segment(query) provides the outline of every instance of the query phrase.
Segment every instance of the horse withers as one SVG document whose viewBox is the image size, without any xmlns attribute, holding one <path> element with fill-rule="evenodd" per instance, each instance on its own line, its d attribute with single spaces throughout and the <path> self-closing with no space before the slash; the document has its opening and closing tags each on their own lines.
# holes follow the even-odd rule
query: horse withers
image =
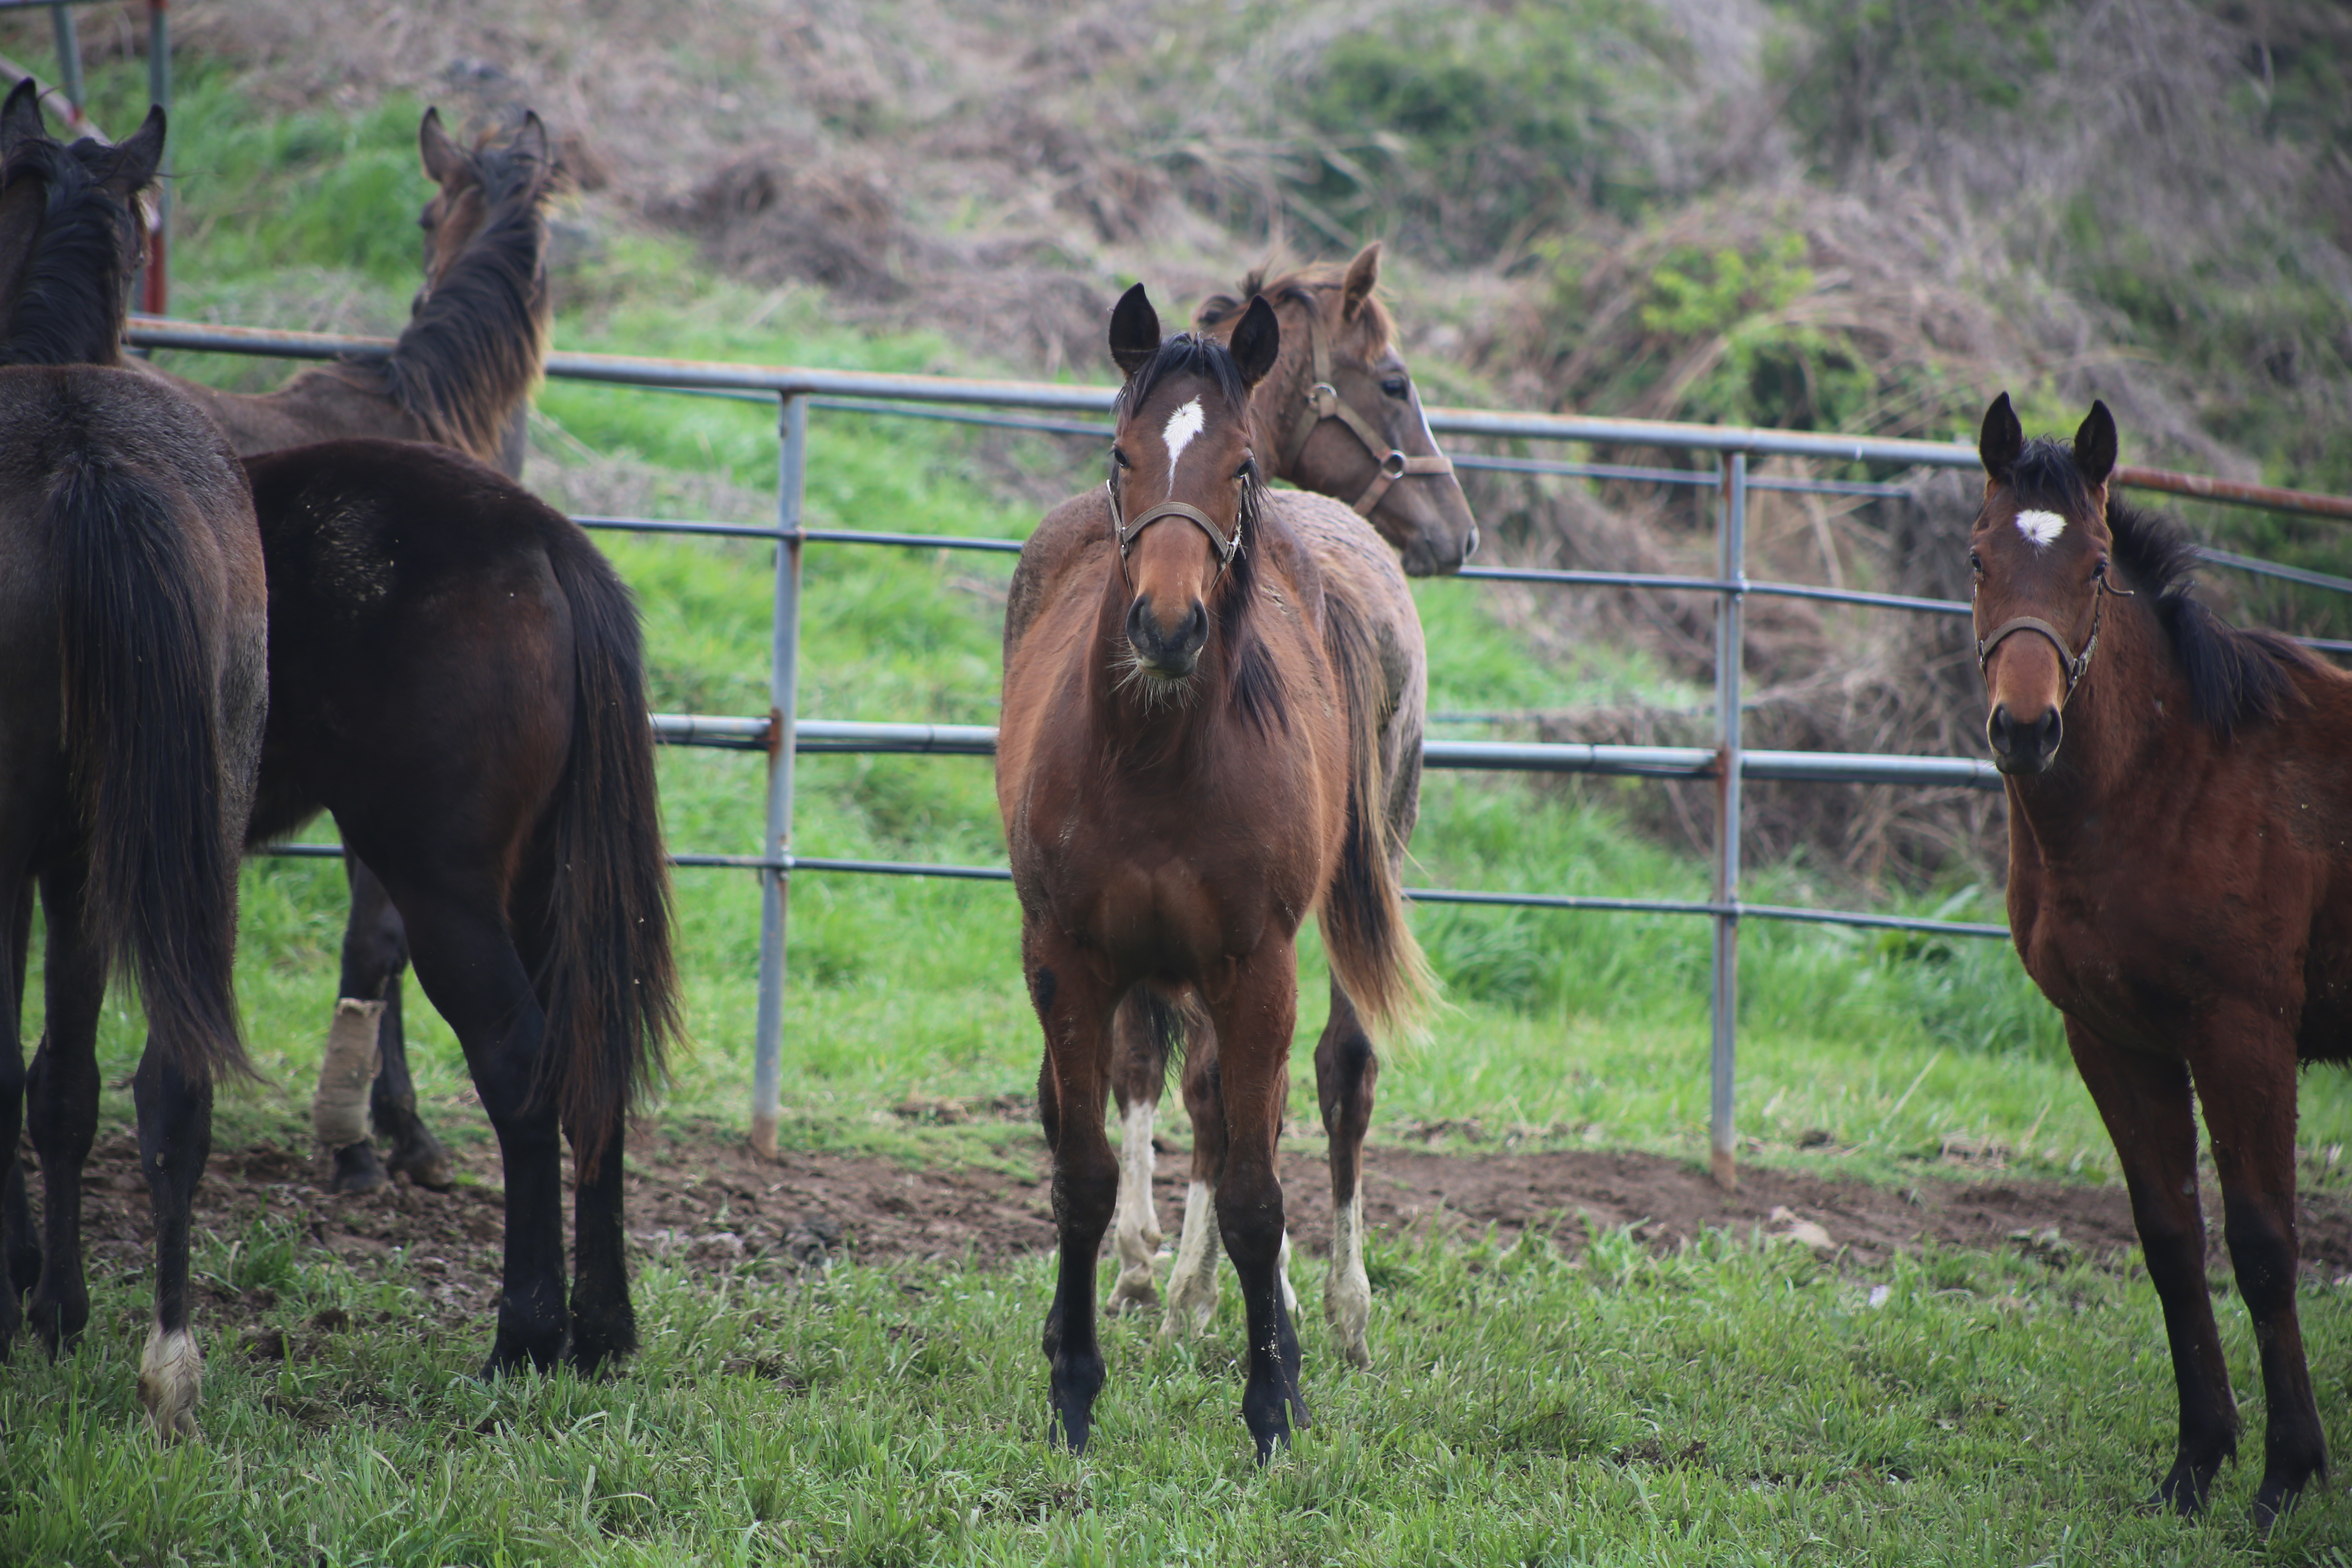
<svg viewBox="0 0 2352 1568">
<path fill-rule="evenodd" d="M 1119 1181 L 1104 1127 L 1114 1009 L 1139 986 L 1160 1009 L 1193 1008 L 1216 1034 L 1214 1059 L 1187 1061 L 1187 1095 L 1212 1171 L 1219 1234 L 1240 1278 L 1250 1336 L 1243 1416 L 1263 1458 L 1305 1422 L 1298 1342 L 1278 1279 L 1284 1203 L 1274 1164 L 1297 1003 L 1296 932 L 1318 910 L 1335 973 L 1376 1026 L 1411 1016 L 1427 974 L 1412 942 L 1380 828 L 1378 751 L 1357 691 L 1378 684 L 1377 654 L 1353 617 L 1332 614 L 1315 562 L 1265 493 L 1249 439 L 1248 395 L 1279 353 L 1279 328 L 1270 306 L 1253 306 L 1226 346 L 1187 334 L 1161 342 L 1157 317 L 1139 285 L 1114 312 L 1110 347 L 1125 374 L 1108 488 L 1055 509 L 1026 545 L 1011 590 L 997 787 L 1023 917 L 1023 968 L 1046 1037 L 1039 1102 L 1052 1156 L 1060 1264 L 1045 1339 L 1055 1429 L 1074 1449 L 1086 1446 L 1104 1372 L 1097 1339 L 1094 1270 Z"/>
<path fill-rule="evenodd" d="M 1987 495 L 1969 540 L 1978 651 L 1990 702 L 1986 731 L 2010 803 L 2009 917 L 2024 967 L 2063 1015 L 2072 1053 L 2117 1148 L 2150 1276 L 2162 1305 L 2179 1399 L 2179 1449 L 2158 1498 L 2185 1514 L 2202 1508 L 2221 1463 L 2236 1452 L 2238 1419 L 2204 1273 L 2205 1234 L 2198 1194 L 2195 1111 L 2201 1103 L 2222 1193 L 2225 1237 L 2260 1351 L 2266 1414 L 2265 1461 L 2253 1510 L 2267 1524 L 2326 1467 L 2325 1445 L 2296 1318 L 2295 1083 L 2303 1063 L 2352 1060 L 2352 679 L 2319 664 L 2284 637 L 2230 628 L 2189 594 L 2196 547 L 2181 532 L 2110 495 L 2117 434 L 2105 405 L 2095 403 L 2071 443 L 2025 439 L 2005 393 L 1988 411 L 1979 437 Z"/>
<path fill-rule="evenodd" d="M 188 1313 L 191 1204 L 208 1156 L 214 1082 L 246 1067 L 232 984 L 238 851 L 256 782 L 267 693 L 264 562 L 247 487 L 224 440 L 188 401 L 134 372 L 78 363 L 119 341 L 122 301 L 141 248 L 131 202 L 153 180 L 165 137 L 161 110 L 119 148 L 47 139 L 29 79 L 0 105 L 0 1012 L 11 1037 L 0 1058 L 1 1356 L 26 1320 L 52 1355 L 78 1341 L 90 1317 L 80 1238 L 80 1175 L 95 1135 L 100 1088 L 95 1041 L 110 970 L 121 962 L 137 977 L 150 1032 L 131 1083 L 156 1236 L 154 1315 L 140 1366 L 139 1393 L 159 1434 L 192 1434 L 204 1363 Z M 17 1041 L 36 889 L 46 918 L 45 1028 L 27 1075 Z M 28 1130 L 44 1183 L 43 1226 L 36 1237 L 18 1155 L 20 1129 Z"/>
</svg>

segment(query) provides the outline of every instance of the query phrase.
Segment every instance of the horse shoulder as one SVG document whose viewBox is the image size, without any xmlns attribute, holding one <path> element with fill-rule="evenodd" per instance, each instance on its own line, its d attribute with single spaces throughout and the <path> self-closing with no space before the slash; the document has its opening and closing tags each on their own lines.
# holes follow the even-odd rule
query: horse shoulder
<svg viewBox="0 0 2352 1568">
<path fill-rule="evenodd" d="M 1005 668 L 1011 669 L 1014 656 L 1040 611 L 1060 595 L 1066 574 L 1088 556 L 1087 545 L 1107 543 L 1112 532 L 1107 494 L 1097 488 L 1062 502 L 1048 513 L 1024 545 L 1008 591 L 1003 646 Z"/>
</svg>

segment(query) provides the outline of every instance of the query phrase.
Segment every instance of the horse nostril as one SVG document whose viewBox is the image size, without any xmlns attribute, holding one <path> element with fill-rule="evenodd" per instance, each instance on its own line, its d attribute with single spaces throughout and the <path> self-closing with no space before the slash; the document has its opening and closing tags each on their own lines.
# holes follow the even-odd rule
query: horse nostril
<svg viewBox="0 0 2352 1568">
<path fill-rule="evenodd" d="M 1181 631 L 1176 640 L 1180 646 L 1189 650 L 1195 650 L 1205 644 L 1208 629 L 1208 617 L 1204 604 L 1196 598 Z"/>
<path fill-rule="evenodd" d="M 1156 625 L 1150 612 L 1149 595 L 1138 595 L 1133 601 L 1126 619 L 1126 633 L 1129 642 L 1140 653 L 1147 653 L 1157 644 Z"/>
<path fill-rule="evenodd" d="M 1469 531 L 1462 552 L 1463 558 L 1466 560 L 1475 554 L 1478 547 L 1480 537 L 1478 528 L 1474 524 Z"/>
<path fill-rule="evenodd" d="M 2059 748 L 2063 734 L 2063 719 L 2059 710 L 2053 706 L 2035 727 L 2032 742 L 2033 754 L 2044 758 L 2053 756 Z"/>
<path fill-rule="evenodd" d="M 1990 746 L 1998 754 L 2006 755 L 2011 752 L 2014 739 L 2014 724 L 2005 704 L 1997 704 L 1989 717 L 1987 723 L 1987 736 Z"/>
</svg>

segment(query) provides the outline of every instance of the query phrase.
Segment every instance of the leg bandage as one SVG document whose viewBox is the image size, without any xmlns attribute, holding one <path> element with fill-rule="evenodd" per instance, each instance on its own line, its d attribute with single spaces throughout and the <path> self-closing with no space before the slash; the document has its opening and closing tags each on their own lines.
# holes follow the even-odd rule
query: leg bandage
<svg viewBox="0 0 2352 1568">
<path fill-rule="evenodd" d="M 320 1142 L 331 1149 L 341 1149 L 367 1140 L 370 1093 L 380 1066 L 379 1026 L 386 1003 L 342 997 L 338 1003 L 327 1042 L 312 1107 L 313 1130 Z"/>
</svg>

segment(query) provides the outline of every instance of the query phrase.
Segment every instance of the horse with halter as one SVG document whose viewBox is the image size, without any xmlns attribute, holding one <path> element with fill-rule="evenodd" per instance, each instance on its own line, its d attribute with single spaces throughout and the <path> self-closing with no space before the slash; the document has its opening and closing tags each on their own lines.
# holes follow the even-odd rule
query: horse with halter
<svg viewBox="0 0 2352 1568">
<path fill-rule="evenodd" d="M 303 370 L 276 390 L 257 395 L 226 392 L 150 369 L 199 403 L 245 457 L 341 437 L 391 437 L 449 446 L 520 479 L 526 451 L 529 404 L 548 352 L 551 316 L 545 211 L 557 183 L 546 130 L 535 113 L 526 113 L 508 136 L 468 152 L 446 134 L 436 110 L 426 110 L 418 133 L 423 169 L 438 188 L 421 214 L 425 277 L 407 323 L 388 355 L 376 361 L 345 361 Z M 401 919 L 378 879 L 361 859 L 346 861 L 352 889 L 336 1009 L 315 1118 L 334 1163 L 336 1190 L 358 1193 L 384 1185 L 396 1172 L 437 1191 L 452 1181 L 445 1149 L 419 1116 L 406 1059 L 401 977 L 409 955 Z M 344 1064 L 371 1058 L 380 1064 L 372 1084 L 352 1087 Z M 370 1119 L 387 1147 L 381 1157 L 367 1135 Z"/>
<path fill-rule="evenodd" d="M 1366 696 L 1373 710 L 1387 795 L 1380 804 L 1391 873 L 1399 878 L 1418 812 L 1426 696 L 1426 654 L 1417 611 L 1403 576 L 1451 574 L 1476 546 L 1477 528 L 1448 460 L 1438 452 L 1396 342 L 1394 323 L 1376 293 L 1381 248 L 1375 241 L 1343 267 L 1327 264 L 1244 281 L 1242 297 L 1212 296 L 1193 314 L 1202 335 L 1231 334 L 1248 300 L 1264 295 L 1281 326 L 1281 355 L 1250 398 L 1254 449 L 1276 455 L 1272 472 L 1313 493 L 1350 502 L 1343 508 L 1286 494 L 1286 517 L 1318 563 L 1328 601 L 1343 602 L 1376 642 L 1381 680 Z M 1315 1057 L 1319 1110 L 1328 1138 L 1335 1220 L 1324 1295 L 1325 1314 L 1352 1363 L 1369 1365 L 1370 1281 L 1362 1260 L 1361 1150 L 1372 1110 L 1380 1060 L 1344 990 L 1335 982 Z M 1151 1192 L 1154 1121 L 1171 1041 L 1188 1021 L 1152 1013 L 1136 994 L 1118 1012 L 1114 1090 L 1122 1126 L 1122 1179 L 1112 1243 L 1121 1268 L 1108 1309 L 1150 1309 L 1160 1301 L 1156 1261 L 1162 1239 Z M 1197 1146 L 1184 1222 L 1168 1283 L 1164 1333 L 1198 1333 L 1213 1316 L 1218 1289 L 1206 1151 Z M 1216 1046 L 1204 1023 L 1192 1019 L 1185 1059 L 1205 1066 Z"/>
<path fill-rule="evenodd" d="M 493 468 L 442 447 L 418 442 L 343 438 L 244 459 L 267 576 L 268 720 L 241 834 L 247 847 L 271 842 L 327 810 L 352 852 L 374 868 L 409 934 L 420 982 L 463 1046 L 476 1089 L 499 1140 L 505 1173 L 506 1242 L 498 1327 L 486 1373 L 563 1361 L 592 1371 L 635 1347 L 622 1226 L 623 1149 L 630 1103 L 660 1075 L 665 1045 L 677 1031 L 677 983 L 639 626 L 627 591 L 580 529 Z M 566 1292 L 560 1140 L 569 1137 L 576 1160 L 572 1289 Z M 95 359 L 119 352 L 123 295 L 115 288 L 110 322 L 88 331 L 78 352 Z"/>
<path fill-rule="evenodd" d="M 1407 1022 L 1426 1000 L 1427 972 L 1409 934 L 1376 804 L 1385 793 L 1368 693 L 1380 684 L 1377 647 L 1348 607 L 1327 597 L 1317 563 L 1261 479 L 1252 454 L 1248 395 L 1276 362 L 1280 330 L 1270 305 L 1254 303 L 1224 345 L 1185 333 L 1161 343 L 1157 316 L 1139 285 L 1114 312 L 1110 347 L 1124 372 L 1109 484 L 1052 512 L 1024 548 L 1010 595 L 997 788 L 1023 918 L 1023 967 L 1046 1037 L 1039 1102 L 1053 1160 L 1060 1265 L 1045 1335 L 1055 1425 L 1064 1442 L 1083 1449 L 1104 1375 L 1095 1318 L 1094 1266 L 1120 1180 L 1103 1127 L 1115 1009 L 1139 987 L 1160 1019 L 1188 1011 L 1215 1030 L 1214 1059 L 1187 1066 L 1186 1081 L 1225 1248 L 1240 1276 L 1250 1334 L 1244 1418 L 1264 1458 L 1307 1417 L 1298 1387 L 1299 1347 L 1278 1276 L 1284 1207 L 1273 1154 L 1286 1097 L 1286 1066 L 1297 1004 L 1296 931 L 1318 910 L 1335 974 L 1364 1016 L 1380 1026 Z"/>
<path fill-rule="evenodd" d="M 113 356 L 143 232 L 131 205 L 159 166 L 165 126 L 160 109 L 121 147 L 48 140 L 29 80 L 0 107 L 0 1009 L 12 1038 L 0 1056 L 0 1357 L 26 1318 L 52 1356 L 79 1340 L 90 1317 L 80 1238 L 80 1173 L 94 1138 L 100 1089 L 95 1042 L 110 968 L 125 962 L 139 980 L 150 1032 L 133 1080 L 140 1142 L 156 1229 L 155 1315 L 141 1362 L 139 1390 L 156 1430 L 168 1436 L 194 1431 L 203 1362 L 187 1314 L 191 1204 L 208 1156 L 214 1080 L 247 1069 L 233 989 L 237 856 L 256 783 L 267 698 L 264 558 L 246 484 L 220 435 L 189 402 L 136 372 L 87 363 Z M 46 1026 L 28 1076 L 17 1042 L 36 888 L 46 917 Z M 42 1234 L 35 1237 L 17 1147 L 29 1090 L 29 1130 L 46 1189 Z"/>
<path fill-rule="evenodd" d="M 1979 440 L 1987 492 L 1970 538 L 1977 648 L 1990 701 L 1987 735 L 2005 784 L 2011 826 L 2008 902 L 2014 942 L 2028 972 L 2062 1014 L 2073 1056 L 2115 1142 L 2167 1330 L 2180 1405 L 2177 1454 L 2158 1499 L 2185 1514 L 2202 1508 L 2221 1461 L 2234 1455 L 2239 1424 L 2206 1279 L 2194 1118 L 2201 1104 L 2221 1190 L 2226 1241 L 2259 1345 L 2267 1429 L 2255 1516 L 2266 1526 L 2326 1468 L 2326 1449 L 2296 1318 L 2295 1079 L 2303 1064 L 2352 1060 L 2352 681 L 2281 636 L 2230 628 L 2190 595 L 2193 542 L 2110 494 L 2117 434 L 2105 404 L 2095 404 L 2072 442 L 2026 440 L 2005 393 L 1988 409 Z"/>
</svg>

